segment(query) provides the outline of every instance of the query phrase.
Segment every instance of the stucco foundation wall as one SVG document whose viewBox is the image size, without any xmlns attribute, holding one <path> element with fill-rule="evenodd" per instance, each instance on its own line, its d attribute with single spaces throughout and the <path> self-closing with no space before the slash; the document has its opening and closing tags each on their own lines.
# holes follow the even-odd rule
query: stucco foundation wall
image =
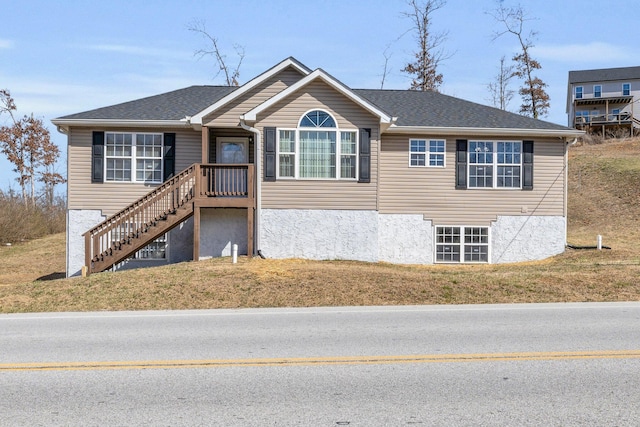
<svg viewBox="0 0 640 427">
<path fill-rule="evenodd" d="M 172 229 L 169 234 L 169 263 L 175 263 L 189 261 L 193 260 L 193 218 L 191 218 Z"/>
<path fill-rule="evenodd" d="M 431 264 L 434 262 L 433 237 L 433 227 L 431 221 L 425 221 L 422 215 L 382 214 L 378 217 L 379 228 L 378 237 L 379 248 L 378 252 L 380 261 L 403 264 Z"/>
<path fill-rule="evenodd" d="M 84 264 L 85 250 L 83 233 L 106 219 L 101 210 L 67 210 L 67 258 L 66 262 L 67 268 L 67 277 L 75 276 L 81 274 L 81 270 Z"/>
<path fill-rule="evenodd" d="M 201 210 L 200 255 L 200 259 L 205 259 L 214 257 L 231 256 L 232 244 L 238 244 L 238 254 L 246 256 L 248 243 L 247 238 L 247 209 L 211 209 L 205 208 Z"/>
<path fill-rule="evenodd" d="M 267 258 L 300 258 L 320 260 L 331 259 L 343 259 L 374 262 L 378 261 L 378 213 L 374 211 L 350 210 L 314 210 L 282 209 L 262 209 L 260 221 L 262 231 L 260 239 L 260 249 Z"/>
<path fill-rule="evenodd" d="M 492 244 L 491 263 L 505 263 L 544 259 L 564 252 L 566 243 L 566 218 L 561 216 L 498 216 L 497 221 L 491 226 L 491 240 Z"/>
<path fill-rule="evenodd" d="M 106 219 L 101 210 L 67 210 L 67 277 L 80 275 L 84 261 L 85 253 L 83 233 Z M 168 249 L 168 259 L 160 260 L 141 260 L 129 259 L 117 265 L 116 270 L 156 266 L 171 263 L 183 262 L 191 260 L 193 256 L 193 219 L 191 218 L 177 226 L 169 232 Z"/>
</svg>

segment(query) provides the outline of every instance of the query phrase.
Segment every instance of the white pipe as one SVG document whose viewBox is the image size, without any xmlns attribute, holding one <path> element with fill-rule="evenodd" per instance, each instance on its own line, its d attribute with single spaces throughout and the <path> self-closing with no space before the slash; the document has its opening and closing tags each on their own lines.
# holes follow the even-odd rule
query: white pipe
<svg viewBox="0 0 640 427">
<path fill-rule="evenodd" d="M 233 244 L 232 247 L 232 263 L 235 264 L 237 263 L 238 251 L 238 246 L 237 244 Z"/>
<path fill-rule="evenodd" d="M 240 123 L 242 128 L 255 134 L 255 150 L 256 152 L 254 161 L 256 184 L 256 202 L 255 223 L 254 232 L 255 236 L 254 253 L 260 253 L 261 229 L 260 225 L 261 211 L 261 183 L 262 181 L 260 176 L 262 155 L 261 139 L 261 135 L 259 130 L 246 124 L 243 118 L 241 116 Z"/>
<path fill-rule="evenodd" d="M 598 250 L 602 250 L 602 237 L 601 235 L 597 235 L 597 248 Z"/>
</svg>

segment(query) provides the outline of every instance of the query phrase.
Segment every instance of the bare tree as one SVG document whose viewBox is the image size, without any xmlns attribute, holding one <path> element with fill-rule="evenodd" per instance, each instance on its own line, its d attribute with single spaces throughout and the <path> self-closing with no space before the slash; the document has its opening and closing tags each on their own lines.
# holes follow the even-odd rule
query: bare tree
<svg viewBox="0 0 640 427">
<path fill-rule="evenodd" d="M 5 89 L 0 89 L 0 115 L 3 113 L 8 113 L 13 120 L 13 112 L 17 109 L 14 101 L 10 94 L 9 90 Z"/>
<path fill-rule="evenodd" d="M 224 74 L 226 86 L 239 86 L 239 82 L 240 68 L 245 55 L 244 47 L 234 43 L 233 47 L 238 57 L 238 64 L 234 67 L 229 64 L 227 57 L 220 48 L 218 39 L 210 34 L 207 30 L 204 21 L 194 21 L 188 28 L 188 30 L 201 35 L 210 46 L 204 49 L 199 49 L 194 53 L 201 58 L 205 56 L 212 56 L 215 60 L 218 67 L 218 71 L 214 77 L 215 78 L 222 73 Z"/>
<path fill-rule="evenodd" d="M 383 53 L 384 60 L 383 73 L 381 78 L 381 82 L 380 89 L 384 89 L 384 85 L 388 74 L 388 64 L 392 54 L 389 53 L 389 50 L 390 46 L 387 46 Z"/>
<path fill-rule="evenodd" d="M 415 60 L 407 64 L 402 71 L 414 77 L 413 78 L 410 89 L 423 91 L 428 90 L 438 91 L 439 87 L 442 83 L 443 79 L 443 75 L 437 71 L 438 65 L 445 59 L 445 55 L 442 49 L 442 45 L 447 36 L 447 32 L 437 33 L 432 33 L 431 29 L 432 25 L 432 14 L 446 4 L 446 0 L 408 0 L 407 2 L 411 10 L 403 14 L 411 20 L 413 25 L 412 30 L 415 34 L 416 40 L 418 43 L 418 49 L 414 54 Z"/>
<path fill-rule="evenodd" d="M 514 65 L 505 65 L 506 58 L 503 55 L 500 60 L 500 66 L 498 74 L 495 76 L 494 81 L 490 82 L 487 86 L 491 96 L 491 101 L 494 106 L 503 110 L 507 110 L 510 102 L 514 95 L 514 91 L 509 88 L 509 82 L 514 76 Z"/>
<path fill-rule="evenodd" d="M 507 33 L 516 36 L 522 50 L 511 59 L 515 62 L 515 76 L 523 80 L 523 86 L 518 90 L 523 102 L 520 108 L 520 113 L 536 118 L 546 115 L 550 106 L 550 99 L 545 90 L 547 84 L 534 75 L 535 71 L 542 68 L 539 62 L 530 56 L 530 52 L 534 45 L 532 39 L 536 37 L 536 32 L 531 31 L 528 36 L 524 35 L 524 25 L 526 21 L 530 20 L 521 6 L 513 7 L 506 7 L 503 2 L 499 0 L 496 10 L 490 13 L 496 20 L 504 25 L 505 30 L 494 33 L 494 40 Z"/>
</svg>

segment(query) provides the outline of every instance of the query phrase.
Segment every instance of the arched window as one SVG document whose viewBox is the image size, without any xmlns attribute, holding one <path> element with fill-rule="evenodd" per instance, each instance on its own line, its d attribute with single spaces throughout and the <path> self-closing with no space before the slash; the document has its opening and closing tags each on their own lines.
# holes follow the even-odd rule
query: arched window
<svg viewBox="0 0 640 427">
<path fill-rule="evenodd" d="M 278 164 L 279 177 L 284 178 L 319 179 L 355 179 L 357 175 L 357 132 L 353 130 L 342 130 L 338 128 L 336 121 L 329 112 L 319 110 L 313 110 L 304 114 L 299 121 L 298 129 L 280 129 L 278 133 Z"/>
</svg>

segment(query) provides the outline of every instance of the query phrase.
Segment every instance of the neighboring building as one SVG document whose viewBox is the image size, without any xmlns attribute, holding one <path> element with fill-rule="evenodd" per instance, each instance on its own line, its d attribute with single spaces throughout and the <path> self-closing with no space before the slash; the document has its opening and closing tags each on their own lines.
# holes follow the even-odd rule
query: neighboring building
<svg viewBox="0 0 640 427">
<path fill-rule="evenodd" d="M 640 66 L 630 67 L 588 70 L 570 71 L 568 79 L 567 108 L 569 126 L 605 136 L 612 135 L 617 136 L 622 132 L 629 135 L 636 134 L 640 131 L 640 109 L 635 105 L 640 99 Z"/>
<path fill-rule="evenodd" d="M 568 143 L 584 132 L 436 93 L 401 90 L 357 90 L 349 88 L 321 69 L 312 70 L 290 57 L 240 87 L 194 86 L 163 94 L 55 119 L 53 123 L 68 136 L 68 187 L 67 274 L 76 275 L 85 264 L 90 271 L 165 263 L 230 255 L 232 244 L 238 244 L 240 253 L 277 258 L 338 259 L 424 264 L 439 263 L 501 263 L 540 259 L 563 252 L 566 243 L 567 193 L 566 163 Z"/>
</svg>

